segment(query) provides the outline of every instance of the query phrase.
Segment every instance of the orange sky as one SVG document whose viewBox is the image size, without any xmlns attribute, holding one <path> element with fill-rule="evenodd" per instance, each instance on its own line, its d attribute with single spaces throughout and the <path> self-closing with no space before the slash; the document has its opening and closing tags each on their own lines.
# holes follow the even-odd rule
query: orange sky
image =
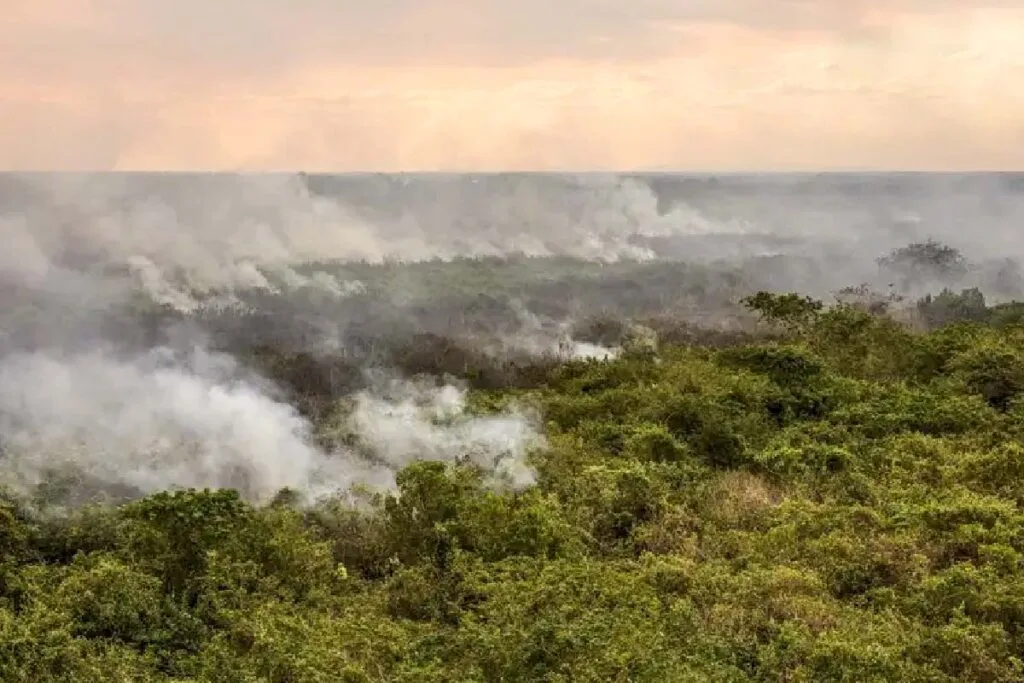
<svg viewBox="0 0 1024 683">
<path fill-rule="evenodd" d="M 0 167 L 24 169 L 393 170 L 676 168 L 707 170 L 877 168 L 956 169 L 1024 169 L 1024 0 L 472 0 L 7 0 L 0 26 Z"/>
</svg>

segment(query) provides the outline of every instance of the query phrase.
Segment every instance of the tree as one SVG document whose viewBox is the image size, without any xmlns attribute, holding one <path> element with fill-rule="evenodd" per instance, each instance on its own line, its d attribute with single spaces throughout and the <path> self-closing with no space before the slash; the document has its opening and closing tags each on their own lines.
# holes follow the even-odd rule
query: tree
<svg viewBox="0 0 1024 683">
<path fill-rule="evenodd" d="M 823 308 L 823 303 L 810 297 L 794 293 L 776 294 L 765 291 L 761 291 L 753 295 L 744 298 L 740 301 L 745 307 L 759 315 L 761 319 L 774 324 L 780 325 L 791 331 L 802 329 L 816 318 Z"/>
<path fill-rule="evenodd" d="M 887 255 L 877 260 L 883 274 L 887 277 L 895 277 L 899 282 L 900 288 L 904 289 L 937 281 L 949 283 L 961 279 L 968 271 L 968 263 L 959 250 L 933 239 L 929 239 L 923 242 L 918 242 L 893 250 Z"/>
</svg>

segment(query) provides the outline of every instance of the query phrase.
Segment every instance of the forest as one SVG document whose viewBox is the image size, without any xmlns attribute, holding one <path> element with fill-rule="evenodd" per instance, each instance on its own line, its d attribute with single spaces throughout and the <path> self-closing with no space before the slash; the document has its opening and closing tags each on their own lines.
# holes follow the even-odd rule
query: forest
<svg viewBox="0 0 1024 683">
<path fill-rule="evenodd" d="M 444 336 L 453 318 L 475 310 L 481 330 L 506 317 L 507 295 L 554 306 L 588 285 L 578 269 L 554 259 L 523 266 L 546 274 L 528 287 L 508 264 L 417 265 L 428 274 L 403 287 L 430 299 L 433 291 L 453 292 L 445 324 L 402 334 L 397 325 L 418 315 L 415 300 L 389 322 L 390 347 L 372 350 L 406 375 L 451 376 L 468 387 L 468 411 L 483 416 L 517 405 L 537 413 L 545 441 L 529 453 L 530 481 L 509 483 L 472 459 L 414 461 L 399 471 L 393 489 L 358 487 L 311 501 L 286 488 L 267 501 L 254 502 L 235 489 L 181 489 L 82 501 L 83 480 L 72 472 L 55 471 L 29 494 L 7 491 L 0 503 L 0 681 L 546 682 L 869 681 L 1024 681 L 1024 304 L 987 302 L 978 288 L 945 289 L 910 300 L 863 286 L 825 298 L 748 287 L 738 274 L 678 274 L 679 265 L 619 266 L 601 270 L 604 284 L 572 332 L 578 341 L 619 349 L 607 357 L 487 353 Z M 253 316 L 209 323 L 213 335 L 287 390 L 324 443 L 358 440 L 345 429 L 346 395 L 362 380 L 352 356 L 313 356 Z M 891 254 L 890 260 L 955 271 L 959 256 L 934 243 Z M 714 326 L 691 311 L 726 311 L 735 324 Z M 154 308 L 153 321 L 177 314 Z M 440 320 L 438 303 L 422 319 Z M 250 327 L 271 331 L 256 341 Z"/>
</svg>

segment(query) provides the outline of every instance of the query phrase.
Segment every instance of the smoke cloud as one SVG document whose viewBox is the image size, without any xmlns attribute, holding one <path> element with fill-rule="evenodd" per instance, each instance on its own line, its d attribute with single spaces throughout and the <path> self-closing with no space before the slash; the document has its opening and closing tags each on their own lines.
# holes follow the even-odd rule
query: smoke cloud
<svg viewBox="0 0 1024 683">
<path fill-rule="evenodd" d="M 574 324 L 591 315 L 650 307 L 700 319 L 714 313 L 694 307 L 687 296 L 723 305 L 749 289 L 795 290 L 820 295 L 864 282 L 883 288 L 888 284 L 875 259 L 894 248 L 933 236 L 963 250 L 971 263 L 953 279 L 932 274 L 912 287 L 979 286 L 998 299 L 1021 295 L 1019 227 L 1024 216 L 1024 188 L 1014 176 L 798 176 L 722 178 L 612 175 L 347 176 L 259 175 L 0 175 L 0 467 L 6 484 L 28 490 L 57 468 L 142 493 L 172 486 L 231 486 L 258 500 L 286 487 L 317 495 L 359 484 L 390 486 L 398 469 L 418 459 L 473 462 L 511 487 L 530 484 L 529 453 L 544 445 L 536 417 L 523 408 L 485 416 L 468 411 L 466 390 L 456 384 L 368 372 L 389 360 L 362 350 L 427 333 L 462 337 L 489 353 L 603 358 L 618 349 L 572 339 Z M 335 426 L 347 439 L 327 440 L 283 388 L 251 369 L 236 343 L 254 346 L 285 341 L 286 350 L 350 358 L 364 374 L 334 411 Z M 488 298 L 486 289 L 512 256 L 557 256 L 535 266 L 532 284 L 504 282 L 513 298 Z M 461 271 L 465 280 L 429 290 L 434 260 L 481 258 Z M 486 324 L 458 323 L 481 311 Z"/>
<path fill-rule="evenodd" d="M 379 386 L 377 393 L 362 391 L 355 396 L 356 406 L 352 416 L 352 425 L 362 444 L 394 470 L 417 460 L 449 460 L 455 453 L 518 487 L 533 484 L 533 472 L 524 464 L 530 449 L 543 446 L 543 440 L 534 429 L 538 418 L 528 412 L 513 411 L 504 414 L 472 417 L 466 414 L 466 395 L 464 390 L 450 384 L 439 386 L 393 378 Z"/>
<path fill-rule="evenodd" d="M 464 392 L 451 385 L 431 386 L 392 381 L 379 387 L 386 393 L 364 391 L 355 396 L 355 408 L 346 423 L 360 442 L 361 453 L 345 447 L 330 452 L 315 446 L 310 424 L 256 381 L 241 379 L 233 359 L 197 349 L 183 359 L 163 348 L 140 357 L 119 359 L 101 351 L 66 355 L 49 352 L 10 355 L 0 362 L 0 431 L 4 438 L 3 481 L 16 488 L 31 489 L 48 472 L 70 468 L 94 480 L 144 492 L 171 487 L 231 487 L 254 499 L 265 500 L 284 487 L 311 494 L 332 494 L 356 484 L 391 486 L 395 472 L 415 460 L 468 460 L 492 472 L 500 482 L 519 487 L 532 483 L 532 473 L 524 463 L 530 449 L 544 445 L 531 416 L 517 413 L 475 417 L 465 415 Z"/>
<path fill-rule="evenodd" d="M 175 358 L 159 349 L 139 357 L 121 359 L 100 351 L 70 354 L 52 350 L 12 354 L 0 361 L 0 426 L 4 439 L 4 472 L 23 488 L 38 483 L 42 473 L 71 466 L 101 481 L 117 483 L 147 492 L 171 486 L 196 487 L 234 487 L 256 497 L 267 497 L 283 487 L 307 489 L 312 474 L 326 456 L 313 448 L 309 425 L 289 406 L 262 393 L 259 386 L 232 379 L 232 360 L 197 351 L 188 358 Z"/>
<path fill-rule="evenodd" d="M 284 486 L 309 493 L 338 491 L 358 483 L 389 486 L 396 470 L 417 459 L 471 460 L 512 486 L 526 485 L 533 477 L 524 461 L 530 449 L 543 443 L 530 416 L 516 412 L 493 416 L 464 416 L 464 391 L 451 385 L 374 384 L 354 397 L 355 409 L 345 419 L 361 447 L 321 446 L 312 425 L 287 402 L 283 392 L 224 353 L 210 349 L 207 335 L 190 323 L 192 314 L 223 306 L 244 309 L 242 294 L 286 295 L 311 291 L 332 300 L 360 294 L 365 286 L 324 271 L 300 272 L 299 267 L 317 260 L 382 260 L 385 241 L 340 203 L 311 194 L 297 177 L 209 178 L 193 183 L 143 177 L 4 177 L 0 233 L 6 246 L 0 265 L 2 336 L 0 340 L 0 443 L 4 484 L 29 490 L 52 471 L 73 470 L 92 480 L 143 492 L 169 487 L 235 487 L 254 499 L 266 499 Z M 140 332 L 132 344 L 124 344 L 123 331 L 142 324 L 132 316 L 154 303 L 183 315 L 148 342 Z M 398 257 L 426 257 L 427 243 L 397 242 Z"/>
</svg>

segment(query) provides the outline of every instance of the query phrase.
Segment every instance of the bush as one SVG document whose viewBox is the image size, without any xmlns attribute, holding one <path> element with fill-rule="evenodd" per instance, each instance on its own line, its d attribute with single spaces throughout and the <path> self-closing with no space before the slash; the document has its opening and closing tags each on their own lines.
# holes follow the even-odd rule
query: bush
<svg viewBox="0 0 1024 683">
<path fill-rule="evenodd" d="M 56 471 L 22 496 L 0 495 L 0 680 L 458 681 L 1021 680 L 1024 675 L 1024 357 L 1013 307 L 989 309 L 973 290 L 941 293 L 917 307 L 939 329 L 912 329 L 897 320 L 897 301 L 843 300 L 830 308 L 798 294 L 755 293 L 746 304 L 776 327 L 766 336 L 739 325 L 740 333 L 700 336 L 682 313 L 655 326 L 658 344 L 609 361 L 536 360 L 519 369 L 438 334 L 410 342 L 403 333 L 375 352 L 406 368 L 473 376 L 472 411 L 485 414 L 514 400 L 543 413 L 548 446 L 530 455 L 537 484 L 514 491 L 499 488 L 480 467 L 450 462 L 412 462 L 397 472 L 393 490 L 352 490 L 309 505 L 287 490 L 265 505 L 250 504 L 234 491 L 184 490 L 84 504 L 97 492 L 117 495 L 76 472 Z M 331 367 L 277 349 L 263 358 L 281 383 L 308 398 L 317 430 L 332 446 L 346 447 L 345 405 L 332 394 Z M 624 307 L 654 281 L 664 302 L 677 287 L 706 297 L 723 287 L 734 301 L 743 280 L 694 270 L 682 286 L 666 265 L 609 264 L 630 287 L 602 293 Z M 954 277 L 964 263 L 955 251 L 929 243 L 897 252 L 884 265 L 912 277 Z M 523 274 L 501 263 L 459 265 L 473 315 L 497 316 L 509 302 L 473 292 L 479 284 L 503 280 L 518 288 Z M 625 342 L 631 328 L 624 316 L 590 322 L 591 339 Z M 448 267 L 435 262 L 416 271 L 417 282 L 443 290 Z"/>
</svg>

